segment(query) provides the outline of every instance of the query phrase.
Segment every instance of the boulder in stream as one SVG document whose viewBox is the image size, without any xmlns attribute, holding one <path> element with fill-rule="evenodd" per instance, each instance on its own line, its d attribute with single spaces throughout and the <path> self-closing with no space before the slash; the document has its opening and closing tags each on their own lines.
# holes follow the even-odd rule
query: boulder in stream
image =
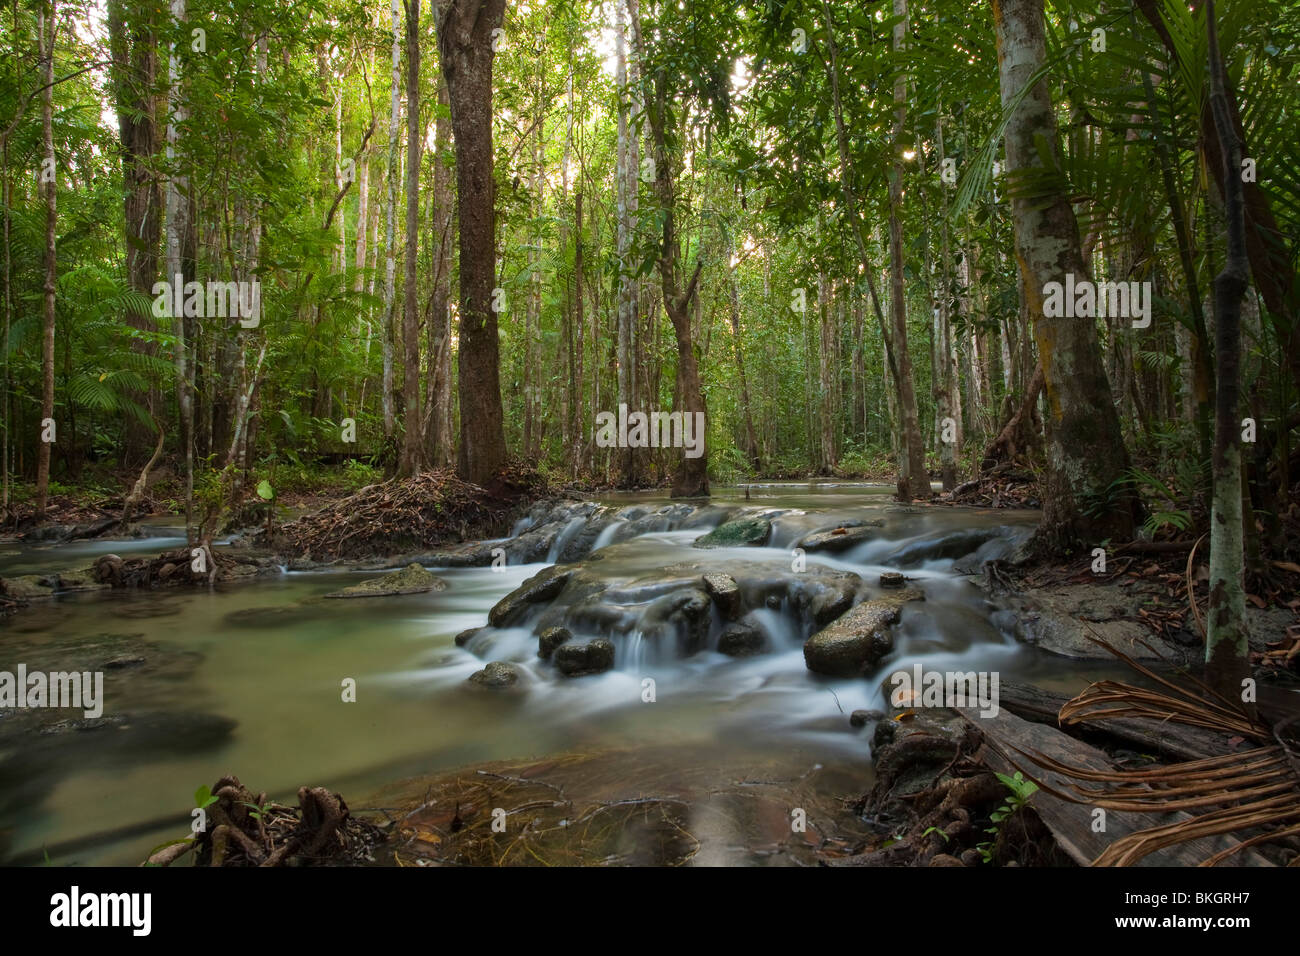
<svg viewBox="0 0 1300 956">
<path fill-rule="evenodd" d="M 500 600 L 489 612 L 489 623 L 495 627 L 506 627 L 521 616 L 528 605 L 550 601 L 559 595 L 575 572 L 574 567 L 551 566 L 531 577 L 518 587 Z"/>
<path fill-rule="evenodd" d="M 463 630 L 454 636 L 454 644 L 458 647 L 464 647 L 484 628 L 480 627 L 474 627 Z"/>
<path fill-rule="evenodd" d="M 797 545 L 810 553 L 822 551 L 834 553 L 842 552 L 872 539 L 884 524 L 883 518 L 870 521 L 862 520 L 845 522 L 841 525 L 832 529 L 815 532 L 806 536 Z"/>
<path fill-rule="evenodd" d="M 504 689 L 512 687 L 519 682 L 519 672 L 517 666 L 511 663 L 500 661 L 490 662 L 482 669 L 473 673 L 468 679 L 471 684 L 490 689 Z"/>
<path fill-rule="evenodd" d="M 584 643 L 565 643 L 556 648 L 553 655 L 555 663 L 561 674 L 567 677 L 572 677 L 603 672 L 611 669 L 614 664 L 615 649 L 612 643 L 605 639 L 597 639 Z"/>
<path fill-rule="evenodd" d="M 561 626 L 553 626 L 543 629 L 538 635 L 539 646 L 538 656 L 544 659 L 550 658 L 554 651 L 573 637 L 572 633 L 568 628 Z"/>
<path fill-rule="evenodd" d="M 729 521 L 697 539 L 692 543 L 698 548 L 735 547 L 760 547 L 766 545 L 771 535 L 771 522 L 769 518 L 758 516 L 752 516 Z"/>
<path fill-rule="evenodd" d="M 358 598 L 401 595 L 445 590 L 446 582 L 417 563 L 411 563 L 404 568 L 325 595 L 328 598 Z"/>
<path fill-rule="evenodd" d="M 854 676 L 869 671 L 893 649 L 892 625 L 898 621 L 904 603 L 923 599 L 923 593 L 915 589 L 905 589 L 863 602 L 808 639 L 804 646 L 805 663 L 810 671 L 831 676 Z"/>
<path fill-rule="evenodd" d="M 733 577 L 728 574 L 720 572 L 712 572 L 704 574 L 702 579 L 705 590 L 712 598 L 717 605 L 724 618 L 730 620 L 736 617 L 741 605 L 741 596 L 738 584 Z"/>
<path fill-rule="evenodd" d="M 718 640 L 718 652 L 733 657 L 743 657 L 762 653 L 768 641 L 766 632 L 750 615 L 745 618 L 727 625 L 720 634 Z"/>
</svg>

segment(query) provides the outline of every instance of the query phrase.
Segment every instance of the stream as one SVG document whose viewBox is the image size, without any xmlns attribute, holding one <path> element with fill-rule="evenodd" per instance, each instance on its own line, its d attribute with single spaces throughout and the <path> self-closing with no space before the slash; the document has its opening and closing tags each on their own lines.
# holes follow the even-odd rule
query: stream
<svg viewBox="0 0 1300 956">
<path fill-rule="evenodd" d="M 715 490 L 712 505 L 769 510 L 773 530 L 766 547 L 693 548 L 710 524 L 619 539 L 617 516 L 579 565 L 617 586 L 633 605 L 659 570 L 688 561 L 725 571 L 730 563 L 760 561 L 790 570 L 793 544 L 810 532 L 865 518 L 884 522 L 873 539 L 837 554 L 808 553 L 806 563 L 858 573 L 872 593 L 881 572 L 902 569 L 926 598 L 907 605 L 896 628 L 896 649 L 869 678 L 826 678 L 806 669 L 797 620 L 778 606 L 754 612 L 767 636 L 766 653 L 734 658 L 718 652 L 716 623 L 703 650 L 682 659 L 630 632 L 619 636 L 613 670 L 567 679 L 539 657 L 532 622 L 481 631 L 463 648 L 452 643 L 456 633 L 484 625 L 493 605 L 546 566 L 546 562 L 470 568 L 429 567 L 448 584 L 441 592 L 353 600 L 320 599 L 377 572 L 290 571 L 244 584 L 197 589 L 71 594 L 34 605 L 0 623 L 0 670 L 104 670 L 104 718 L 83 721 L 81 711 L 0 711 L 0 862 L 133 866 L 159 844 L 187 834 L 194 790 L 232 772 L 254 791 L 293 805 L 300 785 L 328 786 L 358 810 L 394 782 L 493 761 L 612 751 L 625 753 L 618 772 L 629 792 L 637 792 L 638 753 L 662 782 L 664 754 L 698 781 L 732 784 L 748 765 L 799 780 L 814 772 L 828 799 L 853 797 L 871 787 L 870 726 L 851 728 L 849 713 L 883 706 L 882 680 L 895 669 L 984 670 L 1070 694 L 1114 671 L 1109 665 L 1070 662 L 1014 641 L 1008 625 L 967 578 L 981 560 L 1002 556 L 1033 530 L 1037 512 L 899 507 L 887 486 L 784 483 Z M 155 522 L 146 538 L 0 550 L 0 575 L 81 567 L 105 553 L 155 553 L 180 542 L 175 527 Z M 467 677 L 492 660 L 516 662 L 522 678 L 513 693 L 495 693 L 467 684 Z M 637 516 L 671 505 L 661 494 L 607 495 L 600 504 Z M 960 557 L 924 557 L 934 543 L 985 530 L 984 542 Z M 547 556 L 554 560 L 587 519 L 575 517 Z M 341 687 L 347 677 L 356 681 L 356 702 L 344 702 Z M 654 701 L 644 700 L 647 678 L 653 681 Z"/>
</svg>

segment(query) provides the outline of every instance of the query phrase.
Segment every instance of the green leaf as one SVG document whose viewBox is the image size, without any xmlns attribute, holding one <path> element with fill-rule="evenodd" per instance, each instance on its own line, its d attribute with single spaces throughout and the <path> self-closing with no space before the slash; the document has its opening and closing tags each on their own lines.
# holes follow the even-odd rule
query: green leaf
<svg viewBox="0 0 1300 956">
<path fill-rule="evenodd" d="M 271 501 L 274 497 L 274 491 L 268 480 L 264 479 L 259 482 L 256 489 L 258 496 L 264 500 Z"/>
</svg>

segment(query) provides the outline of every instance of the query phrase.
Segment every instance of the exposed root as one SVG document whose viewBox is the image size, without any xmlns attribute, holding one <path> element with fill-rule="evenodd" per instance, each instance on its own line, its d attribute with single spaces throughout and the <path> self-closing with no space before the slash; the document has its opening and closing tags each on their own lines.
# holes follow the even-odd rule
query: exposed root
<svg viewBox="0 0 1300 956">
<path fill-rule="evenodd" d="M 298 809 L 267 802 L 265 793 L 255 795 L 231 775 L 220 779 L 212 792 L 217 800 L 204 809 L 208 826 L 194 837 L 158 849 L 149 859 L 148 864 L 166 866 L 193 850 L 195 865 L 232 867 L 245 866 L 291 866 L 354 865 L 373 861 L 373 850 L 387 840 L 383 829 L 369 822 L 352 817 L 341 796 L 320 787 L 298 789 Z"/>
</svg>

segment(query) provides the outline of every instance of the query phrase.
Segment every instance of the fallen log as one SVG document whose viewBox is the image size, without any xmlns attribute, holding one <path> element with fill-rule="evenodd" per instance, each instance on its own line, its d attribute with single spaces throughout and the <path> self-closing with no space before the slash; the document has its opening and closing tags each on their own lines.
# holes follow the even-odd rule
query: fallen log
<svg viewBox="0 0 1300 956">
<path fill-rule="evenodd" d="M 1069 793 L 1073 780 L 1035 764 L 1020 751 L 1041 754 L 1073 767 L 1109 773 L 1116 769 L 1104 752 L 1045 725 L 1020 719 L 1004 707 L 996 717 L 981 717 L 979 708 L 956 708 L 962 717 L 984 734 L 985 742 L 976 756 L 997 771 L 1011 775 L 1017 770 L 1058 792 Z M 1087 803 L 1067 801 L 1042 788 L 1029 799 L 1029 804 L 1051 831 L 1061 849 L 1082 866 L 1091 865 L 1113 842 L 1136 831 L 1192 819 L 1190 814 L 1105 810 L 1105 832 L 1094 832 L 1095 812 Z M 1235 847 L 1240 842 L 1224 834 L 1194 839 L 1157 849 L 1138 861 L 1136 866 L 1195 866 L 1217 853 Z M 1221 866 L 1274 866 L 1272 862 L 1248 847 L 1228 857 Z"/>
<path fill-rule="evenodd" d="M 1229 735 L 1187 725 L 1144 718 L 1103 718 L 1069 726 L 1069 734 L 1095 740 L 1097 736 L 1104 735 L 1141 752 L 1156 754 L 1175 760 L 1193 760 L 1225 755 L 1234 752 Z M 1068 698 L 1050 693 L 1032 685 L 1004 680 L 999 687 L 998 703 L 1000 707 L 1029 722 L 1043 724 L 1059 729 L 1058 714 Z"/>
</svg>

